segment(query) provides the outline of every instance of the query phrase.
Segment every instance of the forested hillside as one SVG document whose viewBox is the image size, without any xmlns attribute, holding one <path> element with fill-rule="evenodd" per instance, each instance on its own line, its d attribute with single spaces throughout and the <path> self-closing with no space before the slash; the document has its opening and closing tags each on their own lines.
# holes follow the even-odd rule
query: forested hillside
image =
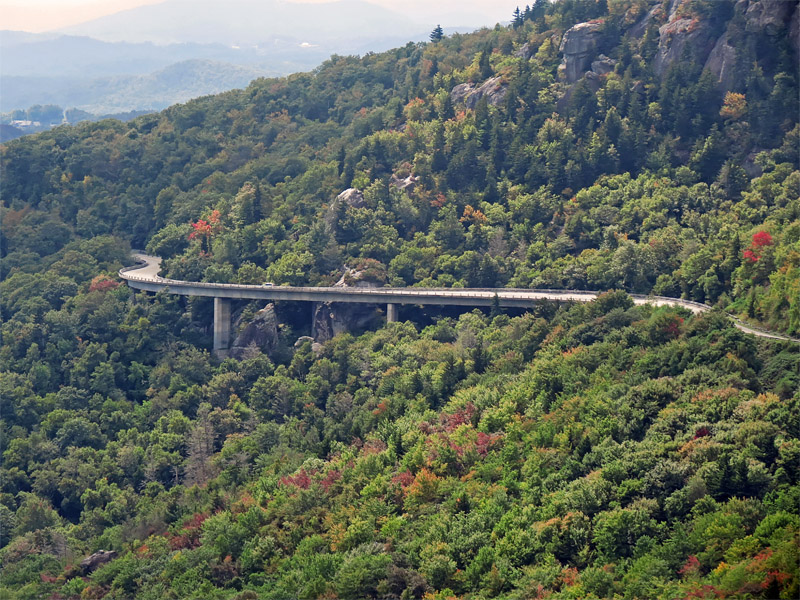
<svg viewBox="0 0 800 600">
<path fill-rule="evenodd" d="M 254 81 L 248 88 L 198 100 L 124 123 L 110 120 L 65 127 L 1 145 L 0 418 L 0 596 L 12 598 L 656 598 L 796 598 L 799 592 L 800 345 L 753 338 L 733 328 L 724 312 L 790 335 L 800 334 L 800 143 L 796 1 L 538 0 L 506 26 L 359 57 L 333 57 L 311 73 Z M 210 302 L 133 293 L 115 277 L 133 246 L 162 256 L 171 277 L 222 282 L 330 285 L 352 267 L 389 286 L 522 287 L 613 290 L 587 306 L 540 306 L 531 313 L 408 311 L 409 321 L 312 344 L 307 308 L 278 304 L 278 343 L 241 361 L 210 356 Z M 706 302 L 717 309 L 700 317 L 676 308 L 634 307 L 626 292 L 651 293 Z M 240 305 L 240 328 L 263 306 Z"/>
</svg>

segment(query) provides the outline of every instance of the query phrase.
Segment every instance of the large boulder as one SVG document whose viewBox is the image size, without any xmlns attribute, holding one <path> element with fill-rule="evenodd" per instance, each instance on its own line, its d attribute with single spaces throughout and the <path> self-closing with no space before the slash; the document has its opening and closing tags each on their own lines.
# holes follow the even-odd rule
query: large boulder
<svg viewBox="0 0 800 600">
<path fill-rule="evenodd" d="M 458 104 L 463 102 L 467 109 L 474 109 L 480 99 L 486 97 L 488 105 L 498 106 L 504 101 L 507 93 L 507 86 L 500 77 L 493 77 L 486 80 L 481 86 L 477 87 L 471 83 L 460 84 L 454 87 L 451 91 L 451 99 L 454 104 Z"/>
<path fill-rule="evenodd" d="M 312 325 L 312 336 L 316 343 L 323 343 L 341 333 L 357 331 L 362 331 L 369 328 L 380 319 L 377 305 L 369 304 L 343 303 L 315 303 L 314 307 Z"/>
<path fill-rule="evenodd" d="M 113 551 L 99 550 L 99 551 L 83 559 L 79 564 L 80 568 L 85 576 L 94 571 L 102 565 L 109 562 L 117 557 L 117 552 Z"/>
<path fill-rule="evenodd" d="M 366 200 L 362 191 L 356 188 L 348 188 L 340 193 L 331 204 L 324 218 L 326 226 L 329 232 L 338 219 L 341 209 L 349 207 L 358 209 L 367 207 L 368 203 Z"/>
<path fill-rule="evenodd" d="M 253 319 L 247 324 L 234 341 L 228 354 L 239 361 L 261 352 L 268 354 L 275 350 L 278 344 L 278 323 L 274 305 L 270 303 L 261 310 L 257 312 Z"/>
<path fill-rule="evenodd" d="M 419 178 L 414 176 L 413 174 L 409 174 L 406 178 L 402 178 L 394 174 L 390 177 L 390 184 L 401 190 L 408 191 L 412 191 L 418 182 Z"/>
<path fill-rule="evenodd" d="M 560 50 L 563 54 L 562 63 L 559 67 L 559 73 L 566 82 L 571 84 L 579 80 L 589 68 L 593 59 L 596 55 L 601 36 L 602 22 L 584 22 L 574 26 L 565 33 L 560 46 Z"/>
<path fill-rule="evenodd" d="M 604 75 L 613 71 L 617 63 L 617 61 L 608 57 L 603 54 L 600 54 L 597 59 L 591 62 L 591 71 L 598 75 Z"/>
<path fill-rule="evenodd" d="M 363 193 L 359 190 L 355 188 L 348 188 L 339 194 L 336 200 L 339 202 L 343 202 L 354 208 L 363 208 L 366 204 Z"/>
</svg>

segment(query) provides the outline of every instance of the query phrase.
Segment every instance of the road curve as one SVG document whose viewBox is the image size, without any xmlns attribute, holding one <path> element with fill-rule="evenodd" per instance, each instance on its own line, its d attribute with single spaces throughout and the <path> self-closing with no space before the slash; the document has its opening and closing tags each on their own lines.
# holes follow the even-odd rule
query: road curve
<svg viewBox="0 0 800 600">
<path fill-rule="evenodd" d="M 173 294 L 234 299 L 294 300 L 299 301 L 372 303 L 433 305 L 490 306 L 496 303 L 503 307 L 528 308 L 543 300 L 566 302 L 586 302 L 594 300 L 602 292 L 571 290 L 521 289 L 503 288 L 482 289 L 468 288 L 364 288 L 273 286 L 195 282 L 167 279 L 159 275 L 162 258 L 136 252 L 132 255 L 138 264 L 120 270 L 119 275 L 134 289 L 156 292 L 164 290 Z M 679 306 L 698 314 L 712 309 L 708 305 L 682 299 L 631 294 L 634 303 L 638 305 L 649 304 L 660 306 Z M 752 327 L 729 315 L 738 329 L 758 337 L 790 341 L 800 344 L 799 339 Z"/>
</svg>

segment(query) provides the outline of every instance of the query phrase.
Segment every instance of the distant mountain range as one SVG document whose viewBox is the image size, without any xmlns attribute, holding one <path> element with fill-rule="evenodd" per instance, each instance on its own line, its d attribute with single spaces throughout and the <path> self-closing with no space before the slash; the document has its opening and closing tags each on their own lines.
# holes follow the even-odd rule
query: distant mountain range
<svg viewBox="0 0 800 600">
<path fill-rule="evenodd" d="M 22 32 L 0 31 L 0 50 L 4 59 L 0 62 L 0 76 L 50 77 L 76 77 L 85 78 L 121 75 L 139 75 L 149 73 L 175 63 L 193 59 L 201 59 L 238 64 L 257 64 L 265 61 L 265 56 L 254 49 L 239 50 L 220 44 L 208 44 L 188 43 L 161 45 L 150 43 L 107 42 L 88 37 L 58 34 L 29 34 Z"/>
<path fill-rule="evenodd" d="M 2 111 L 39 104 L 55 104 L 66 108 L 77 107 L 94 115 L 139 110 L 156 110 L 197 97 L 243 87 L 255 78 L 273 73 L 249 67 L 206 60 L 195 59 L 176 63 L 149 74 L 139 75 L 126 75 L 88 79 L 65 77 L 25 77 L 11 76 L 3 78 Z"/>
<path fill-rule="evenodd" d="M 334 54 L 362 54 L 403 45 L 409 41 L 425 41 L 434 24 L 427 24 L 423 18 L 403 15 L 360 0 L 343 0 L 321 4 L 299 4 L 276 0 L 229 0 L 224 3 L 208 0 L 168 0 L 162 3 L 128 10 L 43 35 L 11 31 L 0 31 L 2 90 L 0 112 L 5 113 L 39 104 L 54 104 L 67 108 L 77 108 L 95 115 L 142 110 L 156 110 L 200 96 L 245 86 L 256 77 L 281 75 L 310 70 Z M 445 31 L 449 32 L 470 30 L 465 27 Z"/>
<path fill-rule="evenodd" d="M 30 34 L 22 32 L 2 31 L 0 37 L 2 92 L 0 96 L 0 112 L 23 109 L 36 104 L 57 104 L 67 108 L 75 107 L 96 114 L 135 110 L 156 110 L 201 95 L 211 94 L 246 85 L 254 78 L 262 76 L 277 76 L 312 68 L 327 58 L 327 54 L 316 48 L 303 48 L 295 43 L 282 43 L 276 39 L 270 52 L 254 47 L 237 49 L 219 44 L 186 43 L 163 45 L 150 43 L 107 42 L 87 37 L 56 34 Z"/>
<path fill-rule="evenodd" d="M 386 41 L 385 48 L 391 47 L 398 38 L 410 39 L 426 29 L 426 25 L 400 14 L 360 0 L 347 0 L 318 4 L 301 4 L 275 0 L 228 0 L 224 3 L 213 0 L 168 0 L 162 3 L 134 8 L 63 29 L 62 33 L 88 36 L 105 41 L 152 42 L 158 43 L 203 42 L 230 45 L 269 44 L 273 38 L 293 39 L 300 43 L 335 46 L 338 52 L 362 49 L 365 40 Z"/>
</svg>

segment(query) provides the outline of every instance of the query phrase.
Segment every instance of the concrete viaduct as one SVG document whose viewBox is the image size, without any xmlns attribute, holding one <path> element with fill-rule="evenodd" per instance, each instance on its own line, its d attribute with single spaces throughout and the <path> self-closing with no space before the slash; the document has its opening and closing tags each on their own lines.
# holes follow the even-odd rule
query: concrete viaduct
<svg viewBox="0 0 800 600">
<path fill-rule="evenodd" d="M 213 348 L 216 355 L 224 354 L 230 345 L 231 323 L 231 300 L 239 299 L 254 300 L 280 300 L 322 302 L 387 304 L 387 322 L 397 321 L 397 304 L 462 306 L 471 307 L 490 307 L 497 303 L 501 307 L 528 308 L 543 301 L 570 302 L 586 302 L 594 300 L 601 292 L 585 291 L 499 288 L 489 289 L 455 288 L 388 288 L 307 287 L 229 284 L 181 281 L 163 278 L 159 275 L 161 258 L 137 252 L 133 254 L 138 264 L 121 269 L 119 274 L 131 288 L 153 292 L 165 291 L 174 294 L 214 298 Z M 633 302 L 638 305 L 644 304 L 680 306 L 697 314 L 712 309 L 708 305 L 681 299 L 631 294 Z M 800 343 L 800 340 L 751 327 L 732 317 L 736 328 L 756 336 Z"/>
</svg>

